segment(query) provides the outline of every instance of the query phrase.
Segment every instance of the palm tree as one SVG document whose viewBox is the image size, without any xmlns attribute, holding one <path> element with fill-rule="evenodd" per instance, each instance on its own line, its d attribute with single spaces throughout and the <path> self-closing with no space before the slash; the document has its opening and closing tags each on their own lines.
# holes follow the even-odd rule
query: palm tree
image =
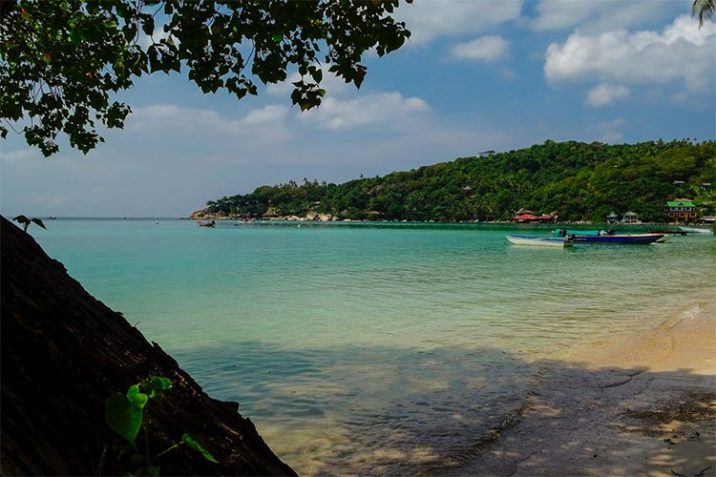
<svg viewBox="0 0 716 477">
<path fill-rule="evenodd" d="M 704 21 L 708 19 L 713 15 L 716 10 L 716 0 L 694 0 L 692 7 L 692 15 L 699 17 L 700 28 L 703 25 Z"/>
</svg>

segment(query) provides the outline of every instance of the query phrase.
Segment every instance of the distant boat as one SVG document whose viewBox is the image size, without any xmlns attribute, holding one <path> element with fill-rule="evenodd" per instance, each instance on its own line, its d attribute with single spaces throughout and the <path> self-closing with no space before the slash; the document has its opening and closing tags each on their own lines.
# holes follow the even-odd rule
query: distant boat
<svg viewBox="0 0 716 477">
<path fill-rule="evenodd" d="M 197 225 L 201 227 L 205 227 L 214 228 L 215 226 L 215 221 L 213 220 L 209 221 L 197 221 Z"/>
<path fill-rule="evenodd" d="M 712 230 L 707 228 L 689 227 L 681 226 L 678 228 L 684 232 L 691 234 L 697 234 L 712 235 L 714 234 Z"/>
<path fill-rule="evenodd" d="M 561 237 L 526 236 L 518 235 L 507 235 L 506 238 L 510 243 L 517 245 L 536 246 L 543 247 L 562 248 L 572 246 L 572 241 Z"/>
<path fill-rule="evenodd" d="M 663 238 L 664 234 L 606 234 L 604 235 L 574 235 L 573 240 L 577 243 L 617 244 L 647 244 L 655 242 Z"/>
<path fill-rule="evenodd" d="M 563 237 L 571 235 L 585 235 L 594 236 L 606 233 L 609 233 L 600 229 L 592 230 L 582 229 L 578 230 L 560 229 L 556 229 L 552 232 L 554 236 Z"/>
</svg>

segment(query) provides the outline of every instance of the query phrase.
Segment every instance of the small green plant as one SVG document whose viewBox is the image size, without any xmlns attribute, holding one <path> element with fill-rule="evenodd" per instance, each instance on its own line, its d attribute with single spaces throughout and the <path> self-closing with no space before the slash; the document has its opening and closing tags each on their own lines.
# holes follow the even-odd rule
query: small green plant
<svg viewBox="0 0 716 477">
<path fill-rule="evenodd" d="M 46 228 L 42 220 L 38 218 L 29 218 L 24 215 L 18 215 L 12 219 L 17 222 L 23 226 L 23 231 L 27 232 L 27 230 L 31 223 L 34 223 L 45 230 Z"/>
<path fill-rule="evenodd" d="M 183 433 L 180 440 L 163 451 L 152 457 L 150 453 L 147 427 L 144 422 L 144 411 L 150 400 L 154 400 L 160 407 L 163 405 L 164 395 L 172 386 L 171 380 L 165 377 L 153 376 L 142 382 L 132 385 L 125 394 L 118 392 L 110 396 L 105 403 L 105 418 L 107 425 L 130 444 L 135 451 L 131 459 L 132 463 L 138 466 L 135 473 L 129 475 L 147 475 L 154 476 L 159 475 L 159 466 L 155 465 L 155 460 L 180 446 L 185 445 L 201 454 L 208 461 L 218 463 L 211 453 L 200 444 L 194 437 L 187 433 Z M 144 454 L 137 452 L 136 440 L 142 428 L 144 432 Z"/>
</svg>

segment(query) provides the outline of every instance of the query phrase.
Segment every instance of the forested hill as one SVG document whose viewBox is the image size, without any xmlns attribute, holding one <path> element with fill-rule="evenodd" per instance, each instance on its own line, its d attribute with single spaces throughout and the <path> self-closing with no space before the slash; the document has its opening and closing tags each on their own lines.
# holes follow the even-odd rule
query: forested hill
<svg viewBox="0 0 716 477">
<path fill-rule="evenodd" d="M 539 213 L 556 211 L 562 220 L 584 220 L 603 221 L 611 211 L 621 214 L 629 210 L 638 213 L 642 220 L 661 221 L 666 219 L 666 200 L 680 197 L 693 199 L 708 210 L 716 198 L 716 190 L 706 184 L 716 184 L 716 142 L 693 143 L 683 140 L 668 142 L 661 141 L 619 145 L 607 145 L 602 143 L 558 142 L 549 141 L 528 148 L 480 157 L 467 157 L 403 172 L 394 172 L 383 177 L 363 178 L 336 185 L 304 180 L 303 185 L 292 182 L 275 186 L 261 186 L 251 193 L 209 201 L 206 208 L 195 213 L 248 218 L 300 216 L 316 213 L 329 214 L 338 219 L 411 220 L 423 221 L 508 220 L 522 207 Z"/>
</svg>

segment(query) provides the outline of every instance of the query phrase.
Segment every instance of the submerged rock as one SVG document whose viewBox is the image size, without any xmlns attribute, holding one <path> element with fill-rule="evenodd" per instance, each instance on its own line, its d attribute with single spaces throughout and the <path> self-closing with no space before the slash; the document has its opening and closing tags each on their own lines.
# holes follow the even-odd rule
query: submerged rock
<svg viewBox="0 0 716 477">
<path fill-rule="evenodd" d="M 1 276 L 0 291 L 1 415 L 0 468 L 3 475 L 120 475 L 134 470 L 129 446 L 106 425 L 104 417 L 105 400 L 112 394 L 154 375 L 165 376 L 173 382 L 162 407 L 150 405 L 145 413 L 151 454 L 155 455 L 178 441 L 184 432 L 199 437 L 219 463 L 212 463 L 184 445 L 155 460 L 161 475 L 295 475 L 294 471 L 277 457 L 262 440 L 251 421 L 238 413 L 238 404 L 214 400 L 155 343 L 151 344 L 118 313 L 113 311 L 87 293 L 80 284 L 69 276 L 61 263 L 48 257 L 32 237 L 0 217 Z M 140 433 L 138 447 L 144 450 L 144 436 Z"/>
</svg>

